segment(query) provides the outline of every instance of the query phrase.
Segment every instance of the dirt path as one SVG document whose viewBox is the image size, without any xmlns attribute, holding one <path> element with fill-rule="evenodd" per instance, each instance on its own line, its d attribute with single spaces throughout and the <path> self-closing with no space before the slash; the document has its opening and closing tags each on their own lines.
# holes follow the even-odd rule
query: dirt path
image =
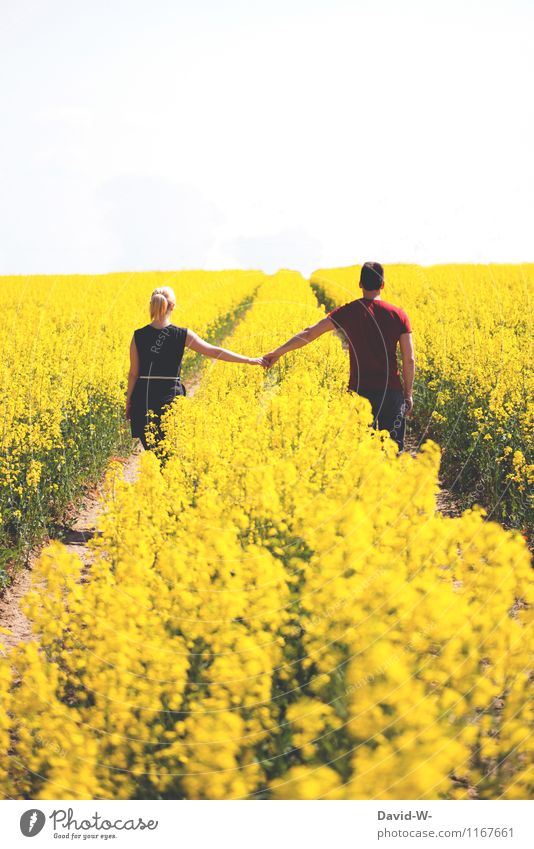
<svg viewBox="0 0 534 849">
<path fill-rule="evenodd" d="M 29 641 L 32 637 L 29 623 L 20 609 L 21 598 L 31 589 L 32 567 L 31 562 L 28 566 L 16 573 L 11 584 L 4 592 L 0 600 L 0 626 L 9 629 L 11 633 L 7 634 L 0 634 L 0 641 L 6 650 L 21 642 Z"/>
<path fill-rule="evenodd" d="M 447 488 L 441 479 L 439 481 L 439 488 L 436 494 L 436 505 L 437 511 L 448 517 L 456 517 L 460 516 L 463 510 L 451 492 Z M 408 433 L 405 442 L 406 451 L 415 457 L 418 452 L 420 444 L 415 435 Z"/>
<path fill-rule="evenodd" d="M 39 556 L 40 552 L 49 540 L 45 540 L 41 546 L 30 556 L 27 566 L 20 569 L 14 574 L 12 582 L 0 597 L 0 627 L 9 629 L 10 634 L 0 634 L 0 642 L 6 651 L 19 643 L 33 640 L 30 623 L 20 608 L 21 600 L 32 587 L 33 566 Z M 90 566 L 92 556 L 88 544 L 96 531 L 97 521 L 102 509 L 103 479 L 98 484 L 87 492 L 80 507 L 75 513 L 73 519 L 60 537 L 69 551 L 78 555 L 86 567 Z M 123 463 L 123 474 L 126 481 L 133 482 L 137 476 L 140 456 L 144 450 L 138 445 L 130 456 L 119 461 Z M 188 397 L 194 395 L 200 383 L 202 370 L 198 369 L 185 379 Z"/>
<path fill-rule="evenodd" d="M 20 609 L 21 600 L 31 588 L 33 566 L 39 556 L 40 552 L 49 540 L 44 540 L 42 544 L 31 554 L 27 565 L 19 569 L 13 576 L 12 582 L 0 596 L 0 627 L 9 629 L 10 634 L 0 633 L 0 642 L 6 651 L 21 642 L 33 640 L 30 624 Z M 99 484 L 87 492 L 83 500 L 83 505 L 74 512 L 72 519 L 62 533 L 61 538 L 68 550 L 79 555 L 85 565 L 82 575 L 91 562 L 91 554 L 87 544 L 95 533 L 97 520 L 102 508 L 103 479 Z M 184 373 L 183 379 L 188 396 L 193 396 L 198 388 L 202 377 L 204 362 L 201 356 L 188 373 Z M 124 479 L 132 483 L 137 477 L 139 459 L 142 449 L 139 445 L 130 456 L 124 459 Z M 226 328 L 222 338 L 212 340 L 214 344 L 224 344 L 225 339 L 243 319 L 252 303 L 252 298 L 238 314 L 230 328 Z"/>
<path fill-rule="evenodd" d="M 0 642 L 8 649 L 20 643 L 34 639 L 29 622 L 20 608 L 21 599 L 31 588 L 33 567 L 45 542 L 30 558 L 28 565 L 15 573 L 11 584 L 0 599 L 0 626 L 10 629 L 11 634 L 0 634 Z M 87 544 L 94 535 L 98 517 L 101 511 L 101 502 L 103 481 L 86 493 L 82 506 L 77 511 L 74 520 L 65 531 L 62 540 L 69 551 L 79 555 L 85 565 L 90 565 L 91 555 Z M 131 483 L 136 477 L 141 450 L 136 448 L 130 456 L 124 459 L 124 478 Z"/>
</svg>

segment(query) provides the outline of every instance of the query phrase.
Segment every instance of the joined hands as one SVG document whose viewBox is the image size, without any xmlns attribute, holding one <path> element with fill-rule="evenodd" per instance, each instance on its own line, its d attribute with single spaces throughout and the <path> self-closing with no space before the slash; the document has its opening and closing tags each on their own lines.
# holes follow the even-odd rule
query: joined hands
<svg viewBox="0 0 534 849">
<path fill-rule="evenodd" d="M 281 355 L 275 351 L 273 351 L 266 354 L 262 358 L 266 368 L 269 369 L 278 361 Z"/>
<path fill-rule="evenodd" d="M 260 357 L 247 359 L 250 365 L 259 365 L 266 369 L 270 369 L 280 358 L 281 354 L 274 351 L 272 351 Z"/>
</svg>

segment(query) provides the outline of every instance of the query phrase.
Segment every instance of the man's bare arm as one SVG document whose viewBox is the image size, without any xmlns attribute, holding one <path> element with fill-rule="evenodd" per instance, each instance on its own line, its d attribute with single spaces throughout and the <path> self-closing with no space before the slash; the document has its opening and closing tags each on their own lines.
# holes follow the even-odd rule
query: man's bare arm
<svg viewBox="0 0 534 849">
<path fill-rule="evenodd" d="M 406 415 L 411 415 L 413 408 L 413 387 L 415 371 L 415 358 L 412 333 L 405 333 L 400 336 L 400 347 L 402 363 L 403 385 Z"/>
<path fill-rule="evenodd" d="M 334 330 L 336 326 L 332 320 L 327 316 L 315 324 L 304 329 L 292 337 L 285 343 L 264 356 L 264 360 L 268 363 L 268 367 L 273 366 L 281 356 L 291 351 L 302 347 L 317 339 L 326 332 Z"/>
</svg>

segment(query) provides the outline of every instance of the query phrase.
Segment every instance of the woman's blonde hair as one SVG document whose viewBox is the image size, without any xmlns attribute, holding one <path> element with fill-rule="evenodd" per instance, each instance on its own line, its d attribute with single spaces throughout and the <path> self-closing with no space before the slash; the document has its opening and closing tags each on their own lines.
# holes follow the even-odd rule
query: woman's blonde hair
<svg viewBox="0 0 534 849">
<path fill-rule="evenodd" d="M 155 288 L 151 296 L 150 303 L 150 315 L 152 320 L 161 321 L 176 303 L 176 299 L 175 294 L 172 288 L 165 286 L 163 287 Z"/>
</svg>

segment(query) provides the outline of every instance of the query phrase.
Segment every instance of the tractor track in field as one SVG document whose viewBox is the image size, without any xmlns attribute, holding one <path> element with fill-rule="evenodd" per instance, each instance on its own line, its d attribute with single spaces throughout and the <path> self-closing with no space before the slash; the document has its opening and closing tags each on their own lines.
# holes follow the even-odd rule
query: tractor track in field
<svg viewBox="0 0 534 849">
<path fill-rule="evenodd" d="M 436 511 L 450 518 L 460 516 L 465 508 L 465 506 L 462 507 L 451 491 L 445 486 L 440 476 L 438 481 L 439 487 L 436 493 Z M 407 421 L 407 432 L 405 440 L 405 449 L 412 457 L 416 457 L 420 447 L 420 442 L 415 435 L 408 432 L 409 422 L 409 418 Z"/>
<path fill-rule="evenodd" d="M 21 608 L 21 601 L 31 588 L 36 586 L 33 582 L 33 567 L 45 547 L 54 539 L 62 541 L 69 552 L 76 554 L 81 558 L 83 565 L 81 580 L 83 581 L 92 561 L 92 553 L 88 544 L 96 532 L 98 519 L 103 509 L 103 495 L 104 475 L 96 485 L 89 486 L 80 500 L 82 504 L 73 509 L 68 520 L 68 524 L 59 528 L 57 536 L 44 538 L 31 552 L 25 565 L 18 568 L 14 571 L 11 582 L 0 595 L 0 628 L 8 629 L 9 633 L 5 634 L 0 631 L 0 655 L 6 653 L 16 645 L 37 639 L 32 632 L 31 625 Z M 126 457 L 113 457 L 109 458 L 123 463 L 123 479 L 131 483 L 137 479 L 140 454 L 144 451 L 138 442 L 131 454 Z M 222 345 L 243 319 L 256 298 L 255 293 L 242 304 L 230 327 L 226 327 L 224 333 L 220 336 L 211 340 L 213 344 Z M 184 374 L 183 379 L 189 397 L 193 397 L 200 384 L 203 370 L 202 357 L 192 366 L 190 374 Z"/>
<path fill-rule="evenodd" d="M 97 531 L 98 519 L 103 509 L 103 493 L 104 477 L 97 484 L 87 489 L 80 506 L 73 511 L 71 519 L 58 536 L 45 539 L 29 556 L 27 564 L 15 571 L 12 581 L 0 597 L 0 627 L 8 629 L 10 634 L 0 633 L 0 644 L 4 646 L 0 653 L 5 653 L 18 644 L 36 639 L 31 628 L 31 624 L 21 609 L 22 599 L 30 590 L 39 586 L 33 583 L 33 567 L 45 547 L 54 539 L 59 539 L 70 553 L 78 555 L 83 563 L 81 578 L 82 582 L 92 562 L 93 554 L 88 544 Z M 126 457 L 110 457 L 123 464 L 123 479 L 132 484 L 137 478 L 140 457 L 144 450 L 137 444 L 131 454 Z M 186 388 L 189 397 L 193 396 L 200 382 L 200 373 L 197 369 L 187 380 Z"/>
<path fill-rule="evenodd" d="M 0 640 L 6 651 L 22 642 L 27 642 L 37 639 L 32 632 L 31 625 L 21 608 L 21 601 L 29 590 L 40 586 L 33 583 L 33 567 L 43 550 L 53 539 L 48 537 L 30 556 L 26 566 L 18 569 L 14 574 L 12 582 L 6 589 L 0 599 L 0 626 L 9 629 L 10 634 L 0 634 Z M 84 571 L 92 563 L 92 554 L 88 544 L 96 532 L 97 521 L 102 509 L 103 479 L 98 484 L 87 490 L 80 506 L 73 515 L 73 519 L 56 539 L 60 539 L 69 553 L 78 554 L 84 565 Z M 122 462 L 124 479 L 132 483 L 136 478 L 141 450 L 137 448 L 127 458 L 111 458 Z"/>
</svg>

